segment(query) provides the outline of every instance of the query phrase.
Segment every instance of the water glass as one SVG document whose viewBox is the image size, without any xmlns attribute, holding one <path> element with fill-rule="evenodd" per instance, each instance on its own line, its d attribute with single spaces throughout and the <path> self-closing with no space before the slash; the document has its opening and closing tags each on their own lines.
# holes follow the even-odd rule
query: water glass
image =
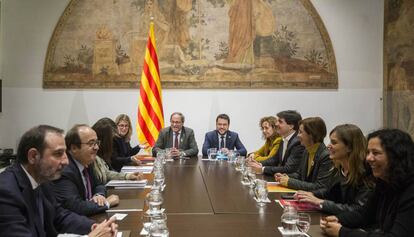
<svg viewBox="0 0 414 237">
<path fill-rule="evenodd" d="M 298 230 L 302 233 L 306 233 L 308 232 L 310 227 L 311 219 L 310 215 L 306 213 L 299 213 L 298 216 L 297 226 Z M 304 236 L 306 236 L 305 234 Z"/>
<path fill-rule="evenodd" d="M 256 184 L 255 179 L 256 181 L 256 175 L 254 171 L 251 167 L 249 167 L 250 169 L 248 173 L 248 177 L 250 185 L 250 188 L 254 189 L 252 188 L 254 188 Z"/>
<path fill-rule="evenodd" d="M 147 236 L 149 236 L 150 231 L 152 223 L 152 220 L 151 215 L 145 212 L 143 212 L 141 218 L 142 223 L 143 225 L 143 229 L 147 232 Z"/>
<path fill-rule="evenodd" d="M 163 202 L 163 200 L 162 195 L 160 191 L 156 189 L 152 189 L 150 193 L 147 194 L 146 198 L 146 202 L 148 206 L 149 210 L 149 212 L 151 215 L 156 214 L 161 212 L 161 206 Z"/>
<path fill-rule="evenodd" d="M 236 168 L 235 166 L 236 171 L 241 171 L 241 173 L 244 169 L 245 165 L 245 160 L 244 156 L 239 156 L 236 160 Z"/>
<path fill-rule="evenodd" d="M 242 174 L 241 181 L 243 185 L 250 185 L 249 173 L 252 172 L 252 168 L 250 167 L 246 167 L 244 168 L 246 169 L 242 170 Z"/>
<path fill-rule="evenodd" d="M 163 172 L 163 170 L 157 170 L 154 174 L 153 189 L 157 189 L 162 192 L 164 184 L 165 180 L 165 176 Z"/>
<path fill-rule="evenodd" d="M 165 221 L 153 221 L 151 227 L 149 235 L 151 237 L 168 237 L 169 235 L 169 231 L 168 229 Z"/>
<path fill-rule="evenodd" d="M 228 154 L 228 162 L 233 163 L 235 163 L 237 159 L 240 155 L 240 153 L 238 151 L 230 150 Z"/>
<path fill-rule="evenodd" d="M 217 155 L 217 148 L 209 148 L 207 151 L 208 159 L 216 159 Z"/>
<path fill-rule="evenodd" d="M 257 179 L 253 182 L 255 183 L 255 187 L 254 191 L 256 199 L 257 199 L 259 207 L 260 206 L 264 206 L 268 200 L 268 196 L 267 183 L 265 180 Z"/>
<path fill-rule="evenodd" d="M 293 234 L 297 233 L 297 229 L 298 215 L 297 210 L 290 206 L 286 208 L 285 208 L 283 213 L 281 217 L 281 220 L 282 226 L 284 230 L 287 234 Z"/>
</svg>

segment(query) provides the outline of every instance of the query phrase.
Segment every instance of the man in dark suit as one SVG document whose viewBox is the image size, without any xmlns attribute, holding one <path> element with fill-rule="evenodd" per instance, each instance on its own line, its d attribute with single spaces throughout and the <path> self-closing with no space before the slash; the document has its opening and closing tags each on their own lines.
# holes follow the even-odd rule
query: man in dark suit
<svg viewBox="0 0 414 237">
<path fill-rule="evenodd" d="M 97 225 L 90 219 L 67 210 L 58 205 L 50 186 L 49 181 L 59 178 L 63 169 L 68 163 L 68 159 L 65 152 L 66 148 L 64 139 L 63 130 L 53 127 L 45 125 L 40 125 L 29 130 L 22 137 L 19 143 L 17 154 L 17 163 L 0 174 L 0 236 L 4 237 L 11 236 L 25 236 L 38 237 L 55 236 L 59 233 L 65 233 L 86 234 L 90 232 L 92 227 L 91 237 L 96 231 Z M 110 227 L 114 221 L 102 223 L 107 227 Z"/>
<path fill-rule="evenodd" d="M 258 162 L 254 160 L 249 160 L 249 164 L 256 172 L 256 173 L 268 175 L 273 175 L 276 173 L 284 173 L 288 174 L 296 172 L 303 161 L 303 152 L 305 151 L 305 147 L 301 145 L 299 140 L 297 136 L 299 125 L 299 121 L 302 119 L 300 114 L 298 112 L 291 110 L 282 111 L 277 114 L 277 118 L 276 129 L 279 134 L 283 139 L 277 152 L 275 156 L 261 162 Z"/>
<path fill-rule="evenodd" d="M 115 194 L 105 198 L 106 192 L 105 186 L 98 181 L 90 167 L 91 164 L 95 161 L 100 142 L 97 138 L 95 131 L 87 125 L 76 125 L 70 129 L 66 135 L 65 139 L 68 149 L 69 164 L 63 170 L 61 178 L 53 182 L 53 186 L 57 199 L 65 208 L 82 215 L 90 216 L 102 212 L 119 203 L 119 198 Z"/>
<path fill-rule="evenodd" d="M 193 130 L 190 128 L 182 126 L 184 125 L 185 118 L 183 114 L 179 112 L 173 112 L 170 118 L 171 125 L 161 130 L 158 137 L 156 143 L 153 148 L 153 156 L 156 156 L 159 150 L 171 148 L 171 156 L 174 157 L 184 156 L 193 157 L 198 155 L 198 149 Z"/>
<path fill-rule="evenodd" d="M 207 150 L 210 148 L 216 148 L 226 153 L 230 150 L 237 150 L 241 156 L 246 156 L 247 152 L 244 146 L 240 140 L 237 133 L 229 130 L 230 119 L 227 114 L 219 114 L 216 119 L 216 130 L 206 133 L 205 138 L 202 149 L 203 156 L 207 156 Z"/>
</svg>

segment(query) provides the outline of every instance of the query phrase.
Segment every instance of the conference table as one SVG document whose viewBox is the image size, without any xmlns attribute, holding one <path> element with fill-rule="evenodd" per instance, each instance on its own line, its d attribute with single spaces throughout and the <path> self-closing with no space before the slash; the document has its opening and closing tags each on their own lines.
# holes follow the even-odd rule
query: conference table
<svg viewBox="0 0 414 237">
<path fill-rule="evenodd" d="M 214 236 L 221 237 L 233 235 L 239 237 L 258 236 L 282 236 L 276 228 L 281 225 L 280 219 L 283 210 L 274 200 L 280 198 L 280 193 L 269 193 L 269 198 L 272 202 L 260 207 L 254 199 L 252 190 L 247 186 L 241 185 L 241 173 L 236 171 L 233 165 L 225 161 L 214 161 L 192 158 L 184 160 L 175 160 L 171 162 L 167 162 L 164 168 L 166 187 L 163 192 L 164 201 L 163 206 L 167 215 L 167 224 L 171 237 L 177 237 Z M 131 237 L 138 236 L 142 228 L 141 216 L 143 212 L 124 212 L 129 215 L 118 223 L 120 231 L 129 229 Z M 121 204 L 123 199 L 144 199 L 150 189 L 109 189 L 108 194 L 119 194 Z M 318 226 L 321 214 L 315 212 L 310 214 L 313 221 L 309 233 L 313 237 L 323 236 Z M 98 222 L 108 217 L 106 213 L 94 217 Z M 258 178 L 268 179 L 270 182 L 272 177 L 263 177 L 259 175 Z M 151 180 L 151 175 L 145 176 Z"/>
</svg>

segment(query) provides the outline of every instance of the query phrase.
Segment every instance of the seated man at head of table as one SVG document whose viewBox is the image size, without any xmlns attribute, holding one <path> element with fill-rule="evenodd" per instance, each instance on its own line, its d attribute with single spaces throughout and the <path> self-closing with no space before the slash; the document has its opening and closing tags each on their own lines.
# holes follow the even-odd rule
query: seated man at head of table
<svg viewBox="0 0 414 237">
<path fill-rule="evenodd" d="M 181 156 L 184 157 L 192 157 L 197 156 L 198 152 L 197 144 L 195 138 L 193 129 L 184 126 L 185 118 L 183 114 L 179 112 L 173 112 L 170 117 L 170 121 L 171 125 L 161 130 L 158 137 L 156 143 L 153 148 L 153 156 L 157 155 L 158 151 L 168 148 L 171 148 L 171 157 L 177 157 Z"/>
<path fill-rule="evenodd" d="M 69 159 L 69 164 L 64 169 L 61 178 L 53 182 L 53 186 L 57 199 L 65 208 L 82 215 L 89 216 L 100 213 L 119 203 L 119 198 L 115 195 L 106 196 L 106 190 L 104 184 L 100 183 L 94 174 L 91 165 L 95 161 L 100 142 L 97 138 L 96 132 L 87 125 L 76 125 L 70 129 L 66 135 L 65 139 L 68 150 L 67 154 Z"/>
<path fill-rule="evenodd" d="M 108 234 L 105 236 L 113 236 L 117 230 L 113 228 L 113 220 L 107 221 L 97 225 L 91 220 L 63 208 L 57 203 L 49 182 L 60 177 L 63 169 L 68 163 L 68 159 L 65 152 L 66 148 L 63 132 L 61 129 L 46 125 L 39 125 L 26 132 L 22 137 L 19 143 L 17 154 L 17 163 L 13 165 L 0 174 L 0 236 L 4 237 L 11 236 L 30 236 L 34 237 L 55 236 L 60 233 L 89 234 L 89 236 L 97 236 L 100 234 Z"/>
<path fill-rule="evenodd" d="M 219 114 L 216 119 L 216 130 L 206 133 L 205 138 L 202 149 L 203 156 L 207 156 L 207 150 L 210 148 L 216 148 L 226 154 L 229 150 L 235 150 L 239 152 L 241 156 L 246 156 L 247 152 L 246 149 L 242 143 L 239 138 L 238 133 L 229 130 L 230 119 L 227 114 Z"/>
<path fill-rule="evenodd" d="M 259 162 L 252 159 L 250 159 L 248 164 L 254 169 L 256 173 L 268 175 L 272 175 L 272 176 L 276 173 L 284 173 L 288 174 L 296 172 L 299 168 L 301 162 L 304 162 L 303 155 L 305 147 L 301 145 L 299 140 L 297 136 L 299 127 L 299 122 L 302 118 L 300 114 L 296 111 L 290 110 L 285 110 L 287 111 L 282 111 L 277 114 L 277 118 L 276 129 L 278 134 L 282 137 L 282 141 L 276 154 L 276 155 L 264 161 Z"/>
</svg>

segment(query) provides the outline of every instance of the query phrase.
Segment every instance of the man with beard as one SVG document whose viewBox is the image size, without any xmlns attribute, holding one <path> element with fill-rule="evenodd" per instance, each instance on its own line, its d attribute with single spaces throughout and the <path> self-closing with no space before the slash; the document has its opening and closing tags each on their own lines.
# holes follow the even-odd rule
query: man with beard
<svg viewBox="0 0 414 237">
<path fill-rule="evenodd" d="M 113 236 L 117 230 L 114 227 L 113 220 L 103 222 L 99 225 L 93 224 L 92 220 L 67 210 L 58 205 L 48 182 L 59 178 L 64 168 L 68 163 L 68 159 L 65 152 L 66 148 L 64 139 L 63 130 L 46 125 L 39 125 L 26 132 L 22 137 L 19 143 L 17 154 L 17 163 L 10 167 L 0 175 L 0 224 L 0 236 L 31 236 L 36 237 L 51 236 L 55 236 L 59 233 L 66 233 L 85 234 L 91 231 L 90 236 L 97 236 L 97 230 L 104 236 Z"/>
<path fill-rule="evenodd" d="M 244 146 L 240 140 L 237 133 L 229 130 L 230 119 L 227 114 L 219 114 L 216 119 L 216 130 L 206 133 L 204 143 L 202 149 L 203 156 L 207 156 L 207 150 L 210 148 L 216 148 L 221 151 L 225 154 L 227 154 L 229 150 L 235 150 L 239 152 L 241 156 L 246 156 L 247 152 Z"/>
</svg>

